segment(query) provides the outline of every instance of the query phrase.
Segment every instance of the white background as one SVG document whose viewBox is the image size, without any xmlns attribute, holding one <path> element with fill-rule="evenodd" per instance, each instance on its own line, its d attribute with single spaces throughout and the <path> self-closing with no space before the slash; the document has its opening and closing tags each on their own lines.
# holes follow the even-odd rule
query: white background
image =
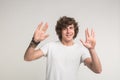
<svg viewBox="0 0 120 80">
<path fill-rule="evenodd" d="M 33 33 L 36 28 L 41 21 L 46 22 L 48 22 L 49 26 L 49 28 L 47 32 L 50 36 L 44 41 L 39 45 L 39 47 L 43 44 L 47 42 L 57 40 L 57 37 L 54 29 L 56 22 L 59 18 L 59 17 L 64 16 L 74 17 L 77 21 L 78 22 L 80 27 L 80 31 L 76 40 L 78 40 L 81 38 L 85 39 L 84 38 L 84 30 L 87 28 L 91 29 L 92 27 L 95 30 L 97 43 L 96 48 L 98 55 L 100 58 L 102 64 L 103 70 L 101 74 L 95 74 L 82 64 L 80 67 L 79 72 L 79 80 L 120 80 L 120 74 L 119 76 L 120 70 L 120 35 L 119 37 L 120 31 L 120 0 L 68 0 L 0 0 L 0 80 L 45 80 L 46 64 L 46 58 L 42 58 L 35 61 L 29 62 L 24 61 L 24 53 L 30 42 L 33 35 Z"/>
</svg>

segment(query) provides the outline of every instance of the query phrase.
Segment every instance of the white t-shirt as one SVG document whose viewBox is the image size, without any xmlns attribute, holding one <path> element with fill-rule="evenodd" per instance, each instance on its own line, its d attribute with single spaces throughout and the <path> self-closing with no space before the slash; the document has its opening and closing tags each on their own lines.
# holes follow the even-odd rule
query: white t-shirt
<svg viewBox="0 0 120 80">
<path fill-rule="evenodd" d="M 43 50 L 44 56 L 48 57 L 47 58 L 47 66 L 46 71 L 47 69 L 46 76 L 46 80 L 77 80 L 77 76 L 79 67 L 82 62 L 87 58 L 91 56 L 90 55 L 87 49 L 84 47 L 79 43 L 75 43 L 75 44 L 71 46 L 67 46 L 63 45 L 60 41 L 55 41 L 57 42 L 52 42 L 48 43 L 42 47 L 41 48 L 42 52 Z"/>
</svg>

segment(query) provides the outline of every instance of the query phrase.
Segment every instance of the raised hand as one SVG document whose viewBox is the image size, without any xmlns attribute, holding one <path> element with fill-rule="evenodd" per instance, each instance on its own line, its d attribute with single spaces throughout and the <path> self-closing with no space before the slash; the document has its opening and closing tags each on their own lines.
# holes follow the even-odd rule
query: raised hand
<svg viewBox="0 0 120 80">
<path fill-rule="evenodd" d="M 88 30 L 87 28 L 85 31 L 86 41 L 80 40 L 85 47 L 89 49 L 94 49 L 96 44 L 95 35 L 95 33 L 92 28 L 91 33 L 91 35 Z"/>
<path fill-rule="evenodd" d="M 43 24 L 42 21 L 38 26 L 34 33 L 34 36 L 33 37 L 35 42 L 39 42 L 46 39 L 48 36 L 48 34 L 46 34 L 46 30 L 48 29 L 48 24 L 46 22 L 44 26 Z"/>
</svg>

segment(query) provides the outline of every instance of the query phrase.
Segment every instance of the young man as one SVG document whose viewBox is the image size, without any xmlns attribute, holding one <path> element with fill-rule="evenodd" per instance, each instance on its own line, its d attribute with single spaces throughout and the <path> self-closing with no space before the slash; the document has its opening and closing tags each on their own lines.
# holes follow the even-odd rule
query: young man
<svg viewBox="0 0 120 80">
<path fill-rule="evenodd" d="M 44 46 L 39 49 L 35 49 L 38 44 L 42 41 L 46 39 L 49 36 L 45 33 L 48 27 L 48 26 L 47 22 L 43 27 L 43 23 L 40 23 L 37 28 L 35 32 L 32 40 L 30 44 L 25 53 L 24 59 L 27 61 L 31 61 L 39 58 L 43 56 L 45 56 L 47 59 L 47 66 L 46 70 L 47 70 L 46 76 L 46 80 L 77 80 L 77 72 L 81 63 L 84 62 L 84 64 L 94 72 L 96 73 L 100 73 L 102 70 L 100 61 L 96 53 L 95 48 L 96 42 L 95 38 L 95 34 L 93 30 L 91 30 L 91 35 L 88 30 L 87 28 L 85 31 L 86 41 L 80 40 L 81 42 L 84 46 L 83 46 L 79 43 L 75 43 L 74 40 L 74 38 L 76 38 L 78 31 L 79 31 L 77 22 L 76 22 L 74 18 L 63 16 L 57 21 L 56 28 L 56 32 L 58 36 L 59 40 L 60 41 L 52 42 L 48 43 L 44 45 Z"/>
</svg>

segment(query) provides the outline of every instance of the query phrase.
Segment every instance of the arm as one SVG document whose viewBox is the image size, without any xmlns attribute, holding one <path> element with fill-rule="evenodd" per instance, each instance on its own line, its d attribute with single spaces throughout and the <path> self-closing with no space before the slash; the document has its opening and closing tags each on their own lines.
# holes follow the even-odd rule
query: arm
<svg viewBox="0 0 120 80">
<path fill-rule="evenodd" d="M 89 50 L 91 57 L 92 58 L 88 58 L 84 60 L 85 65 L 87 65 L 87 67 L 91 69 L 93 72 L 97 73 L 101 73 L 102 69 L 100 61 L 95 50 L 96 49 L 92 49 L 90 50 Z"/>
<path fill-rule="evenodd" d="M 82 44 L 87 48 L 88 48 L 89 52 L 90 52 L 91 58 L 88 58 L 84 60 L 85 65 L 87 65 L 87 67 L 91 69 L 93 72 L 97 73 L 101 73 L 102 70 L 101 63 L 98 56 L 97 55 L 95 48 L 96 42 L 95 37 L 94 39 L 95 35 L 95 34 L 93 30 L 91 32 L 91 36 L 89 33 L 87 28 L 85 32 L 86 36 L 86 41 L 85 42 L 81 40 Z"/>
<path fill-rule="evenodd" d="M 28 47 L 25 53 L 24 58 L 25 61 L 31 61 L 39 58 L 43 56 L 43 52 L 39 49 L 36 49 L 37 45 L 42 41 L 48 37 L 49 36 L 45 34 L 46 31 L 48 27 L 48 26 L 47 22 L 43 27 L 42 29 L 42 24 L 44 23 L 40 23 L 34 33 L 33 38 Z"/>
</svg>

